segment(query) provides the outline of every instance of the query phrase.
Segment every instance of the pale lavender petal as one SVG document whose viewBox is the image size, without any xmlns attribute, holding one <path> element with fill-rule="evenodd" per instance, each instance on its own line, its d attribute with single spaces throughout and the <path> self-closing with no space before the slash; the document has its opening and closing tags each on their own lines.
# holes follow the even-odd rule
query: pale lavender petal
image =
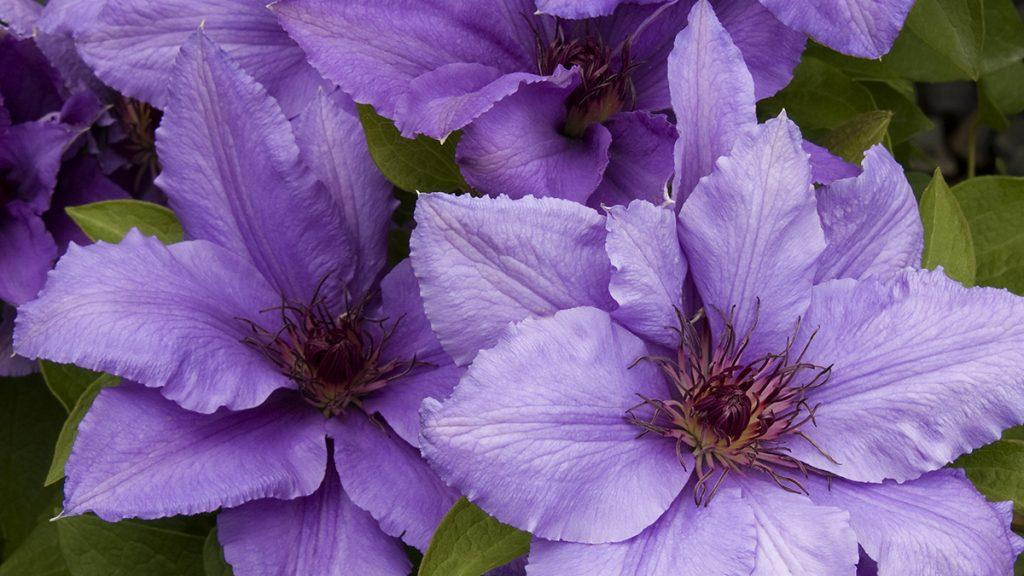
<svg viewBox="0 0 1024 576">
<path fill-rule="evenodd" d="M 83 246 L 91 242 L 81 229 L 65 212 L 66 207 L 110 200 L 130 198 L 129 194 L 105 175 L 95 157 L 90 155 L 80 155 L 69 161 L 64 163 L 59 174 L 56 188 L 50 209 L 43 215 L 46 226 L 53 236 L 62 255 L 71 241 Z"/>
<path fill-rule="evenodd" d="M 819 184 L 829 185 L 838 180 L 855 177 L 861 173 L 860 168 L 836 156 L 826 149 L 804 139 L 803 150 L 809 154 L 813 181 Z"/>
<path fill-rule="evenodd" d="M 906 17 L 915 0 L 759 0 L 762 4 L 774 13 L 776 17 L 788 26 L 807 34 L 817 41 L 845 54 L 865 58 L 879 58 L 887 53 L 898 35 Z"/>
<path fill-rule="evenodd" d="M 442 366 L 419 369 L 395 381 L 382 390 L 363 400 L 363 405 L 368 412 L 380 414 L 397 434 L 406 442 L 414 446 L 420 446 L 420 408 L 424 399 L 431 398 L 442 400 L 447 398 L 465 372 L 464 368 L 449 364 Z"/>
<path fill-rule="evenodd" d="M 625 4 L 638 5 L 662 3 L 666 0 L 535 0 L 538 12 L 571 19 L 582 19 L 612 14 L 618 6 Z"/>
<path fill-rule="evenodd" d="M 753 512 L 743 500 L 738 489 L 723 489 L 708 506 L 696 506 L 692 497 L 685 493 L 676 500 L 664 515 L 633 539 L 609 544 L 582 544 L 535 539 L 532 544 L 529 561 L 529 576 L 615 576 L 632 575 L 655 576 L 717 576 L 750 574 L 755 562 L 756 535 Z"/>
<path fill-rule="evenodd" d="M 803 440 L 795 439 L 789 444 L 796 458 L 845 478 L 859 481 L 908 480 L 940 467 L 964 453 L 998 439 L 1002 430 L 1024 421 L 1024 300 L 1005 291 L 991 288 L 965 288 L 939 271 L 905 270 L 886 282 L 839 280 L 817 286 L 804 324 L 805 332 L 817 331 L 804 361 L 832 367 L 829 382 L 811 391 L 806 401 L 812 406 L 820 404 L 815 414 L 815 426 L 807 426 L 803 431 L 838 463 L 832 462 Z"/>
<path fill-rule="evenodd" d="M 608 292 L 610 265 L 604 246 L 606 236 L 604 219 L 594 211 L 576 203 L 555 199 L 524 198 L 520 200 L 431 194 L 419 197 L 416 214 L 417 227 L 412 234 L 412 265 L 420 281 L 426 314 L 445 349 L 459 365 L 469 364 L 478 350 L 492 346 L 509 323 L 578 306 L 593 306 L 609 310 L 616 306 Z"/>
<path fill-rule="evenodd" d="M 24 37 L 28 37 L 32 35 L 32 30 L 39 16 L 42 6 L 33 0 L 0 0 L 0 20 L 6 23 L 13 32 L 19 36 Z"/>
<path fill-rule="evenodd" d="M 422 452 L 443 479 L 497 519 L 546 539 L 591 543 L 617 542 L 635 536 L 656 521 L 669 508 L 687 481 L 693 463 L 678 461 L 673 441 L 654 436 L 637 437 L 639 428 L 627 420 L 627 411 L 641 402 L 641 397 L 664 398 L 668 386 L 653 363 L 643 362 L 629 367 L 648 352 L 642 341 L 613 322 L 606 312 L 591 308 L 577 308 L 539 319 L 529 319 L 509 328 L 495 347 L 481 352 L 447 402 L 424 401 Z"/>
<path fill-rule="evenodd" d="M 675 146 L 675 177 L 673 181 L 673 195 L 678 207 L 684 203 L 701 178 L 711 173 L 718 158 L 729 153 L 739 136 L 756 123 L 754 85 L 741 54 L 707 2 L 699 1 L 689 15 L 689 25 L 677 36 L 674 49 L 669 57 L 668 72 L 673 109 L 677 120 L 678 139 Z"/>
<path fill-rule="evenodd" d="M 607 222 L 608 234 L 606 247 L 613 269 L 608 290 L 619 305 L 611 314 L 615 320 L 636 334 L 650 341 L 673 348 L 679 345 L 679 323 L 677 314 L 683 307 L 682 297 L 687 268 L 677 237 L 675 212 L 671 209 L 658 207 L 643 201 L 634 201 L 627 208 L 615 207 L 609 210 Z"/>
<path fill-rule="evenodd" d="M 81 423 L 66 468 L 64 515 L 74 515 L 92 511 L 108 522 L 130 517 L 149 518 L 206 512 L 262 498 L 288 499 L 312 494 L 321 483 L 327 463 L 323 416 L 292 393 L 279 394 L 257 408 L 238 412 L 222 410 L 208 416 L 185 410 L 154 391 L 128 382 L 118 387 L 103 389 Z"/>
<path fill-rule="evenodd" d="M 52 236 L 47 231 L 43 221 L 31 208 L 20 202 L 13 202 L 0 209 L 0 301 L 15 305 L 19 305 L 36 297 L 46 280 L 46 276 L 57 256 L 57 247 Z"/>
<path fill-rule="evenodd" d="M 349 574 L 364 576 L 408 576 L 411 565 L 399 541 L 384 534 L 376 522 L 368 513 L 354 505 L 342 489 L 335 471 L 329 468 L 322 485 L 311 495 L 288 500 L 264 499 L 246 503 L 239 507 L 222 511 L 217 517 L 218 537 L 223 547 L 225 558 L 240 576 L 270 576 L 283 574 L 338 576 Z"/>
<path fill-rule="evenodd" d="M 399 100 L 403 98 L 416 78 L 450 64 L 464 63 L 479 64 L 508 73 L 535 69 L 534 36 L 528 19 L 535 10 L 531 0 L 465 0 L 457 2 L 425 2 L 421 0 L 400 0 L 383 3 L 376 0 L 351 0 L 341 3 L 330 0 L 280 0 L 270 5 L 285 29 L 305 50 L 310 60 L 324 76 L 337 84 L 358 102 L 370 103 L 384 116 L 394 119 Z M 399 126 L 413 119 L 397 118 Z M 466 92 L 466 97 L 475 98 L 472 92 Z"/>
<path fill-rule="evenodd" d="M 91 69 L 82 59 L 78 52 L 74 38 L 74 34 L 91 26 L 105 5 L 106 1 L 82 0 L 48 0 L 37 22 L 36 43 L 54 67 L 58 69 L 68 86 L 79 86 L 87 88 L 97 94 L 106 94 L 110 89 L 95 76 Z"/>
<path fill-rule="evenodd" d="M 421 457 L 419 451 L 381 423 L 371 421 L 365 414 L 356 412 L 328 421 L 328 434 L 333 437 L 335 464 L 346 494 L 359 507 L 375 518 L 384 532 L 395 537 L 400 537 L 408 544 L 425 551 L 437 526 L 458 498 L 458 494 L 444 483 Z"/>
<path fill-rule="evenodd" d="M 597 188 L 609 163 L 609 148 L 613 137 L 602 124 L 591 124 L 580 138 L 571 138 L 561 133 L 566 117 L 565 101 L 577 84 L 569 75 L 556 78 L 549 82 L 524 86 L 513 95 L 499 102 L 464 129 L 456 154 L 457 161 L 467 182 L 474 188 L 490 195 L 504 194 L 516 199 L 527 195 L 563 198 L 584 203 Z"/>
<path fill-rule="evenodd" d="M 507 74 L 496 68 L 477 63 L 465 63 L 459 62 L 445 65 L 417 77 L 409 83 L 408 91 L 398 100 L 395 112 L 399 127 L 405 136 L 411 137 L 417 134 L 425 134 L 433 138 L 445 138 L 453 131 L 464 127 L 477 117 L 491 109 L 496 103 L 518 91 L 521 86 L 546 81 L 548 77 L 525 72 Z M 568 72 L 561 67 L 555 76 L 562 76 Z"/>
<path fill-rule="evenodd" d="M 133 230 L 119 246 L 102 243 L 83 248 L 73 245 L 55 268 L 39 298 L 20 307 L 15 336 L 16 350 L 26 357 L 41 358 L 119 375 L 152 387 L 162 387 L 164 395 L 191 410 L 209 413 L 222 406 L 240 410 L 261 404 L 274 389 L 295 385 L 258 351 L 242 341 L 252 333 L 245 320 L 256 321 L 272 332 L 279 326 L 278 314 L 260 311 L 280 305 L 280 299 L 249 263 L 207 242 L 195 241 L 166 246 Z"/>
<path fill-rule="evenodd" d="M 387 259 L 387 236 L 392 214 L 397 203 L 392 193 L 392 186 L 377 168 L 370 156 L 365 137 L 352 100 L 339 91 L 329 94 L 321 90 L 312 103 L 294 123 L 297 141 L 302 159 L 324 185 L 341 211 L 342 224 L 350 246 L 354 248 L 357 263 L 353 278 L 348 287 L 351 294 L 362 294 L 370 289 L 383 269 Z M 342 247 L 333 247 L 340 252 Z"/>
<path fill-rule="evenodd" d="M 54 119 L 29 122 L 14 125 L 0 132 L 0 173 L 4 174 L 4 180 L 14 186 L 13 194 L 16 199 L 30 206 L 37 213 L 43 213 L 49 206 L 56 183 L 62 155 L 78 134 Z"/>
<path fill-rule="evenodd" d="M 805 38 L 803 34 L 793 30 L 780 22 L 756 0 L 717 0 L 712 3 L 717 17 L 743 56 L 744 61 L 753 79 L 755 96 L 757 100 L 772 96 L 791 81 L 795 67 L 799 62 L 805 46 Z"/>
<path fill-rule="evenodd" d="M 14 353 L 13 342 L 14 321 L 16 313 L 15 308 L 0 302 L 0 377 L 13 377 L 26 375 L 35 371 L 36 367 L 35 363 Z"/>
<path fill-rule="evenodd" d="M 144 0 L 107 0 L 100 14 L 81 29 L 76 37 L 80 54 L 102 80 L 125 94 L 162 108 L 166 105 L 169 85 L 174 83 L 172 72 L 179 49 L 201 25 L 205 34 L 228 52 L 236 62 L 268 89 L 288 115 L 292 116 L 304 109 L 323 81 L 307 62 L 303 51 L 289 38 L 263 0 L 170 0 L 159 2 Z"/>
<path fill-rule="evenodd" d="M 1011 574 L 1016 555 L 1008 535 L 1004 519 L 975 489 L 959 470 L 940 470 L 906 483 L 864 484 L 839 480 L 810 479 L 811 498 L 819 504 L 838 507 L 849 512 L 850 522 L 862 547 L 878 563 L 878 576 L 895 576 L 907 574 L 969 574 L 975 576 L 999 576 Z"/>
<path fill-rule="evenodd" d="M 866 152 L 863 164 L 863 173 L 859 176 L 834 182 L 831 186 L 819 189 L 816 194 L 819 212 L 828 245 L 819 261 L 816 282 L 837 278 L 856 278 L 889 276 L 906 267 L 916 267 L 920 265 L 923 247 L 923 229 L 916 200 L 902 168 L 884 147 L 877 145 Z"/>
<path fill-rule="evenodd" d="M 1001 518 L 1005 533 L 1012 549 L 1012 554 L 1014 559 L 1024 552 L 1024 539 L 1014 531 L 1012 527 L 1014 512 L 1014 501 L 1009 501 L 993 502 L 989 501 L 988 504 L 996 513 Z"/>
<path fill-rule="evenodd" d="M 176 86 L 157 134 L 157 149 L 164 169 L 156 182 L 166 193 L 188 236 L 211 241 L 241 255 L 247 255 L 281 295 L 293 302 L 306 303 L 311 301 L 318 285 L 327 278 L 322 293 L 329 298 L 340 298 L 341 284 L 350 279 L 355 265 L 352 249 L 345 240 L 337 204 L 300 161 L 299 150 L 289 124 L 277 103 L 247 74 L 235 65 L 202 31 L 193 36 L 182 49 L 171 79 Z"/>
<path fill-rule="evenodd" d="M 824 235 L 817 214 L 806 153 L 801 149 L 801 139 L 797 127 L 783 115 L 745 134 L 736 144 L 731 155 L 720 159 L 713 174 L 700 183 L 680 212 L 681 240 L 691 272 L 717 336 L 725 316 L 731 316 L 738 335 L 753 330 L 748 351 L 751 357 L 780 351 L 807 307 L 819 256 L 825 246 Z"/>
<path fill-rule="evenodd" d="M 757 533 L 757 549 L 756 566 L 751 576 L 803 575 L 807 574 L 854 575 L 859 557 L 856 534 L 851 526 L 850 514 L 836 506 L 816 503 L 804 495 L 783 490 L 770 479 L 761 475 L 735 475 L 732 481 L 742 489 L 744 501 L 753 511 Z"/>
<path fill-rule="evenodd" d="M 641 111 L 616 114 L 604 124 L 610 133 L 612 140 L 609 150 L 609 162 L 600 184 L 587 203 L 592 207 L 620 205 L 624 206 L 636 199 L 646 200 L 657 205 L 664 202 L 666 189 L 674 170 L 673 150 L 677 135 L 674 126 L 662 115 L 656 115 Z"/>
</svg>

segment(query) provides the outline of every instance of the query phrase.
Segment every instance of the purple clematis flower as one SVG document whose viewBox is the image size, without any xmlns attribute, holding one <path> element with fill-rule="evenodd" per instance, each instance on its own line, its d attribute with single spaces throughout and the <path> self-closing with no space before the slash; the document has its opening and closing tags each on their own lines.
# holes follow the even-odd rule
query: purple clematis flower
<svg viewBox="0 0 1024 576">
<path fill-rule="evenodd" d="M 382 114 L 393 119 L 405 136 L 424 134 L 440 140 L 461 129 L 456 158 L 469 185 L 486 193 L 561 197 L 579 202 L 619 204 L 638 197 L 659 201 L 672 172 L 672 149 L 676 134 L 665 112 L 670 106 L 665 62 L 677 32 L 684 27 L 691 0 L 660 6 L 623 5 L 607 17 L 571 21 L 538 14 L 533 0 L 423 2 L 416 0 L 383 3 L 370 1 L 280 0 L 271 6 L 290 35 L 302 46 L 321 73 L 359 101 L 371 104 Z M 804 47 L 805 37 L 784 26 L 755 0 L 717 0 L 714 5 L 750 68 L 757 98 L 769 96 L 788 83 Z"/>
<path fill-rule="evenodd" d="M 616 575 L 852 574 L 876 562 L 878 574 L 1006 575 L 1024 545 L 1010 530 L 1010 503 L 989 504 L 959 471 L 940 469 L 959 455 L 995 440 L 1003 429 L 1024 422 L 1024 300 L 1000 289 L 963 287 L 939 271 L 919 270 L 923 233 L 913 195 L 900 167 L 881 146 L 868 151 L 861 175 L 815 190 L 798 129 L 784 116 L 745 131 L 685 203 L 680 213 L 641 201 L 601 213 L 564 200 L 423 196 L 418 202 L 412 257 L 426 311 L 444 348 L 469 370 L 447 401 L 425 400 L 421 449 L 442 478 L 498 519 L 535 534 L 527 571 L 531 576 Z"/>
<path fill-rule="evenodd" d="M 810 36 L 815 40 L 838 51 L 854 56 L 866 58 L 879 58 L 889 51 L 898 35 L 915 0 L 758 0 L 777 18 L 788 26 Z M 565 18 L 588 18 L 610 14 L 621 5 L 638 4 L 659 4 L 665 0 L 537 0 L 539 12 Z"/>
<path fill-rule="evenodd" d="M 107 521 L 207 512 L 219 509 L 218 534 L 237 575 L 364 573 L 406 576 L 410 565 L 399 539 L 422 550 L 456 497 L 419 457 L 417 410 L 424 396 L 447 394 L 461 374 L 437 342 L 421 309 L 417 283 L 407 262 L 394 268 L 382 280 L 390 215 L 394 207 L 390 186 L 372 165 L 351 101 L 339 93 L 320 93 L 292 125 L 269 93 L 200 31 L 181 50 L 157 143 L 164 169 L 158 181 L 183 224 L 188 241 L 168 246 L 133 231 L 118 245 L 72 246 L 53 272 L 39 298 L 19 308 L 14 341 L 19 353 L 113 373 L 132 381 L 101 393 L 83 420 L 66 469 L 64 515 L 93 512 Z"/>
<path fill-rule="evenodd" d="M 103 115 L 104 107 L 93 93 L 84 89 L 69 90 L 64 80 L 30 38 L 18 38 L 11 29 L 0 28 L 0 376 L 22 375 L 33 371 L 33 363 L 12 354 L 11 339 L 15 306 L 34 298 L 43 285 L 47 272 L 72 239 L 83 239 L 77 228 L 63 213 L 63 207 L 96 201 L 129 197 L 124 191 L 106 177 L 100 169 L 97 158 L 86 150 L 83 135 Z"/>
</svg>

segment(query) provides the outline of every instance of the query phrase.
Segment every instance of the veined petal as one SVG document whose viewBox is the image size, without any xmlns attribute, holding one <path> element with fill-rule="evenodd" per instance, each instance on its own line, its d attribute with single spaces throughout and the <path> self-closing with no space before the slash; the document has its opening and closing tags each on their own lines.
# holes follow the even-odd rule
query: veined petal
<svg viewBox="0 0 1024 576">
<path fill-rule="evenodd" d="M 48 119 L 18 124 L 5 129 L 0 134 L 0 172 L 4 172 L 6 181 L 15 185 L 13 192 L 16 199 L 28 206 L 39 215 L 49 208 L 63 154 L 79 134 L 56 121 Z"/>
<path fill-rule="evenodd" d="M 625 4 L 633 5 L 656 4 L 664 2 L 664 0 L 536 0 L 537 12 L 570 19 L 582 19 L 612 14 L 618 6 Z"/>
<path fill-rule="evenodd" d="M 817 406 L 814 425 L 802 430 L 836 462 L 831 461 L 808 443 L 796 437 L 789 445 L 794 456 L 807 463 L 851 480 L 876 483 L 886 479 L 905 481 L 942 466 L 966 452 L 999 439 L 1002 430 L 1024 422 L 1024 299 L 994 288 L 965 288 L 939 271 L 904 270 L 886 282 L 839 280 L 817 286 L 803 326 L 806 333 L 816 332 L 804 361 L 832 367 L 830 380 L 807 396 L 808 405 Z"/>
<path fill-rule="evenodd" d="M 164 395 L 191 410 L 210 413 L 222 406 L 240 410 L 261 404 L 274 389 L 295 386 L 256 350 L 242 342 L 252 333 L 245 320 L 255 321 L 271 332 L 277 328 L 278 314 L 260 312 L 280 305 L 280 299 L 249 263 L 208 242 L 195 241 L 166 246 L 133 230 L 120 245 L 100 243 L 84 248 L 72 245 L 50 276 L 49 281 L 37 299 L 20 307 L 15 334 L 16 351 L 29 358 L 42 358 L 115 374 L 152 387 L 162 387 Z"/>
<path fill-rule="evenodd" d="M 420 410 L 423 400 L 429 398 L 444 400 L 449 396 L 465 372 L 464 368 L 450 364 L 441 366 L 417 369 L 364 400 L 363 405 L 369 413 L 375 412 L 381 415 L 402 440 L 417 448 L 420 444 Z"/>
<path fill-rule="evenodd" d="M 52 236 L 46 230 L 43 220 L 28 206 L 20 202 L 13 202 L 0 209 L 0 300 L 16 306 L 36 297 L 46 280 L 46 276 L 57 256 L 57 247 Z"/>
<path fill-rule="evenodd" d="M 906 17 L 914 3 L 913 0 L 759 0 L 763 5 L 774 13 L 776 17 L 788 26 L 807 34 L 819 42 L 848 55 L 864 58 L 879 58 L 887 53 L 898 35 Z"/>
<path fill-rule="evenodd" d="M 1008 536 L 1005 521 L 964 476 L 960 470 L 938 470 L 906 483 L 863 484 L 836 479 L 829 482 L 816 478 L 809 479 L 810 498 L 820 504 L 848 511 L 851 524 L 862 548 L 878 563 L 878 576 L 894 576 L 908 574 L 970 574 L 976 576 L 1000 576 L 1011 573 L 1016 554 Z"/>
<path fill-rule="evenodd" d="M 643 201 L 634 201 L 627 207 L 615 207 L 609 210 L 607 219 L 608 235 L 606 246 L 613 269 L 609 286 L 610 293 L 619 305 L 611 314 L 615 320 L 638 335 L 650 341 L 672 348 L 679 344 L 679 324 L 677 312 L 683 309 L 682 295 L 687 266 L 678 242 L 674 210 L 661 208 Z"/>
<path fill-rule="evenodd" d="M 342 489 L 336 471 L 330 467 L 319 489 L 311 495 L 288 500 L 264 499 L 247 503 L 239 507 L 225 510 L 218 515 L 218 534 L 226 559 L 239 575 L 325 575 L 408 576 L 411 565 L 399 541 L 384 534 L 376 522 L 368 513 L 354 505 Z"/>
<path fill-rule="evenodd" d="M 293 303 L 310 303 L 318 286 L 326 279 L 322 295 L 340 299 L 341 285 L 352 277 L 355 256 L 342 231 L 339 210 L 331 196 L 312 176 L 299 159 L 299 151 L 290 126 L 281 109 L 259 84 L 231 61 L 201 30 L 183 47 L 171 78 L 175 88 L 157 135 L 157 147 L 164 170 L 157 180 L 190 237 L 209 240 L 239 254 L 248 256 L 279 293 Z"/>
<path fill-rule="evenodd" d="M 731 481 L 742 489 L 743 500 L 753 511 L 757 534 L 757 557 L 753 576 L 801 576 L 807 574 L 854 575 L 859 557 L 856 535 L 850 525 L 850 514 L 834 506 L 815 503 L 805 495 L 786 491 L 764 476 L 735 475 Z"/>
<path fill-rule="evenodd" d="M 861 173 L 860 168 L 849 163 L 833 154 L 828 150 L 804 139 L 803 150 L 809 154 L 813 181 L 818 184 L 828 185 L 838 180 L 855 177 Z"/>
<path fill-rule="evenodd" d="M 665 201 L 665 190 L 672 177 L 674 164 L 673 151 L 677 135 L 675 128 L 663 115 L 639 111 L 616 114 L 604 124 L 612 138 L 608 153 L 609 162 L 598 187 L 586 203 L 597 210 L 602 206 L 626 205 L 637 198 L 659 205 Z"/>
<path fill-rule="evenodd" d="M 711 173 L 718 158 L 728 154 L 741 134 L 756 124 L 754 85 L 741 53 L 721 24 L 707 0 L 700 0 L 689 14 L 689 25 L 677 36 L 674 49 L 669 57 L 668 72 L 673 109 L 677 120 L 678 139 L 675 146 L 676 172 L 673 184 L 673 193 L 677 206 L 681 206 L 702 177 Z"/>
<path fill-rule="evenodd" d="M 3 20 L 10 28 L 13 32 L 22 37 L 28 37 L 32 35 L 32 29 L 39 16 L 42 6 L 32 0 L 0 0 L 0 20 Z"/>
<path fill-rule="evenodd" d="M 700 183 L 680 212 L 680 237 L 690 269 L 716 335 L 720 335 L 724 320 L 730 315 L 737 334 L 745 335 L 752 330 L 748 352 L 751 358 L 781 351 L 808 305 L 819 256 L 825 247 L 824 236 L 817 214 L 806 153 L 802 149 L 798 128 L 783 115 L 745 134 L 736 144 L 731 154 L 718 160 L 715 172 Z"/>
<path fill-rule="evenodd" d="M 468 0 L 442 3 L 417 0 L 400 0 L 383 3 L 373 0 L 357 0 L 340 3 L 329 0 L 280 0 L 270 5 L 285 29 L 306 52 L 310 60 L 324 76 L 337 84 L 356 101 L 370 103 L 384 116 L 395 119 L 397 105 L 414 79 L 449 64 L 462 63 L 480 64 L 508 73 L 535 69 L 534 36 L 528 19 L 535 10 L 532 0 Z M 400 128 L 407 119 L 397 118 Z"/>
<path fill-rule="evenodd" d="M 574 308 L 543 319 L 529 319 L 509 328 L 495 347 L 481 352 L 449 399 L 442 404 L 428 399 L 423 406 L 422 452 L 443 479 L 496 518 L 545 539 L 592 543 L 617 542 L 633 537 L 655 522 L 670 506 L 687 481 L 693 462 L 685 469 L 676 456 L 674 442 L 661 437 L 638 436 L 639 427 L 629 422 L 627 412 L 646 398 L 665 398 L 669 389 L 658 369 L 651 362 L 634 363 L 648 352 L 641 340 L 613 322 L 606 312 L 591 308 Z"/>
<path fill-rule="evenodd" d="M 593 210 L 569 201 L 528 197 L 523 199 L 458 197 L 444 194 L 432 194 L 419 197 L 416 213 L 417 226 L 412 235 L 412 264 L 418 278 L 427 316 L 446 351 L 461 365 L 468 364 L 480 349 L 492 346 L 509 323 L 578 306 L 591 306 L 611 310 L 615 305 L 607 290 L 610 266 L 604 247 L 606 233 L 604 219 Z"/>
<path fill-rule="evenodd" d="M 158 392 L 130 383 L 102 390 L 81 423 L 66 468 L 64 515 L 74 515 L 92 511 L 108 522 L 130 517 L 149 518 L 214 511 L 220 507 L 233 507 L 248 501 L 268 497 L 287 499 L 312 494 L 322 481 L 327 461 L 323 416 L 291 393 L 278 395 L 256 408 L 238 412 L 223 410 L 207 415 L 190 412 L 162 397 Z"/>
<path fill-rule="evenodd" d="M 332 419 L 328 424 L 328 434 L 333 438 L 335 463 L 346 494 L 359 507 L 375 518 L 384 532 L 395 537 L 400 537 L 409 544 L 425 551 L 436 528 L 459 496 L 454 490 L 445 485 L 421 457 L 418 450 L 403 440 L 381 423 L 372 421 L 363 413 L 351 413 L 344 417 Z"/>
<path fill-rule="evenodd" d="M 392 193 L 392 186 L 377 168 L 370 156 L 364 134 L 351 99 L 339 90 L 331 93 L 320 91 L 311 104 L 293 124 L 302 160 L 325 186 L 340 210 L 343 229 L 357 262 L 353 278 L 348 287 L 350 294 L 362 294 L 369 290 L 383 270 L 387 256 L 387 234 L 397 202 Z M 345 249 L 337 246 L 333 250 L 341 252 Z"/>
<path fill-rule="evenodd" d="M 828 245 L 821 257 L 816 277 L 816 282 L 837 278 L 861 278 L 869 276 L 889 276 L 906 267 L 917 267 L 921 261 L 923 246 L 923 228 L 915 197 L 901 167 L 883 146 L 877 145 L 866 152 L 863 163 L 863 173 L 857 177 L 837 181 L 816 193 L 818 209 Z"/>
<path fill-rule="evenodd" d="M 609 149 L 612 137 L 607 128 L 597 123 L 590 125 L 580 138 L 572 138 L 561 133 L 566 120 L 565 100 L 578 84 L 572 74 L 555 75 L 551 81 L 524 86 L 514 94 L 502 100 L 464 129 L 455 156 L 467 184 L 490 195 L 504 194 L 516 199 L 527 195 L 562 198 L 585 203 L 601 182 L 609 160 Z"/>
<path fill-rule="evenodd" d="M 15 124 L 35 121 L 47 114 L 60 109 L 63 99 L 61 95 L 61 78 L 38 48 L 34 40 L 29 38 L 19 38 L 14 34 L 5 33 L 0 39 L 0 100 L 9 113 L 11 121 Z M 0 12 L 0 19 L 10 22 L 19 17 L 11 14 L 19 9 L 18 6 L 30 7 L 31 11 L 38 11 L 39 5 L 32 0 L 7 0 L 6 14 Z M 32 27 L 30 23 L 26 28 L 30 36 Z"/>
<path fill-rule="evenodd" d="M 720 491 L 709 506 L 698 507 L 688 494 L 681 495 L 661 518 L 637 536 L 626 541 L 607 544 L 582 544 L 535 539 L 532 544 L 529 561 L 529 576 L 726 576 L 750 574 L 754 567 L 756 540 L 754 517 L 750 508 L 741 498 L 738 489 L 726 489 Z"/>
<path fill-rule="evenodd" d="M 78 30 L 76 37 L 78 50 L 100 79 L 129 96 L 143 100 L 161 108 L 168 102 L 168 84 L 175 85 L 172 72 L 179 49 L 200 26 L 209 38 L 225 49 L 237 63 L 268 89 L 288 115 L 292 116 L 304 109 L 322 81 L 306 60 L 305 55 L 280 26 L 264 0 L 170 0 L 159 2 L 144 0 L 107 0 L 97 17 Z"/>
<path fill-rule="evenodd" d="M 804 34 L 791 29 L 783 24 L 756 0 L 714 0 L 713 4 L 716 15 L 736 46 L 743 55 L 743 59 L 753 79 L 755 96 L 757 100 L 772 96 L 792 81 L 794 69 L 799 62 L 806 42 Z"/>
</svg>

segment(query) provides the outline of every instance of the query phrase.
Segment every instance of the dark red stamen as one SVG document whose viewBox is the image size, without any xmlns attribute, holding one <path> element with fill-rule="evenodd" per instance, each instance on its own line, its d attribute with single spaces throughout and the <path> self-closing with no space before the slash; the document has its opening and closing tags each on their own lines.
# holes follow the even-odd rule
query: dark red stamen
<svg viewBox="0 0 1024 576">
<path fill-rule="evenodd" d="M 698 504 L 707 503 L 730 472 L 749 468 L 766 473 L 782 488 L 794 492 L 806 492 L 792 472 L 804 475 L 817 471 L 790 456 L 781 439 L 791 435 L 799 436 L 818 448 L 800 429 L 808 422 L 812 423 L 816 406 L 809 406 L 806 401 L 808 391 L 825 383 L 831 370 L 802 361 L 810 340 L 794 358 L 793 349 L 799 325 L 780 353 L 747 360 L 745 355 L 751 331 L 739 340 L 730 321 L 726 320 L 721 341 L 714 346 L 709 322 L 701 311 L 691 320 L 680 315 L 680 343 L 675 358 L 659 357 L 641 358 L 657 363 L 674 387 L 670 399 L 644 399 L 639 405 L 628 411 L 628 420 L 648 432 L 674 439 L 681 464 L 687 461 L 686 454 L 692 454 L 696 465 L 694 496 Z"/>
</svg>

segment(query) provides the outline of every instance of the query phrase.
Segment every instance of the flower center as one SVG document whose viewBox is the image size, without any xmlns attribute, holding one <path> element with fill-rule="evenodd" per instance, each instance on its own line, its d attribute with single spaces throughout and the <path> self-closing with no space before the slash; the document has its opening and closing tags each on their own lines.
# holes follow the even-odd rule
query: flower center
<svg viewBox="0 0 1024 576">
<path fill-rule="evenodd" d="M 279 366 L 283 374 L 295 381 L 304 399 L 329 417 L 344 413 L 351 407 L 362 408 L 362 399 L 406 374 L 419 364 L 416 360 L 383 360 L 382 355 L 385 346 L 401 319 L 386 327 L 387 319 L 369 318 L 366 313 L 367 296 L 340 315 L 332 315 L 321 298 L 306 306 L 281 306 L 282 328 L 272 333 L 249 321 L 253 334 L 244 341 L 258 349 Z"/>
<path fill-rule="evenodd" d="M 633 100 L 633 85 L 630 77 L 631 67 L 629 49 L 630 41 L 624 42 L 616 58 L 613 50 L 606 45 L 600 35 L 587 33 L 581 36 L 567 37 L 563 26 L 560 21 L 556 26 L 554 38 L 546 44 L 541 40 L 540 33 L 536 33 L 538 71 L 543 75 L 551 75 L 559 65 L 567 68 L 578 67 L 580 74 L 580 84 L 566 99 L 567 118 L 562 130 L 567 137 L 580 138 L 591 124 L 604 122 Z"/>
<path fill-rule="evenodd" d="M 805 403 L 808 391 L 825 383 L 830 369 L 803 362 L 804 347 L 794 358 L 792 337 L 781 352 L 746 361 L 743 357 L 750 335 L 738 339 L 731 324 L 727 322 L 721 343 L 714 346 L 709 323 L 702 311 L 691 319 L 680 317 L 680 344 L 675 358 L 653 357 L 640 359 L 656 362 L 674 386 L 669 399 L 643 399 L 642 403 L 627 412 L 628 420 L 645 431 L 674 439 L 681 463 L 685 452 L 692 454 L 695 462 L 696 483 L 693 495 L 698 504 L 708 503 L 729 472 L 753 469 L 768 473 L 782 489 L 804 493 L 803 486 L 792 475 L 818 471 L 792 458 L 780 440 L 788 435 L 797 435 L 814 444 L 800 429 L 808 422 L 813 422 L 815 408 Z"/>
</svg>

